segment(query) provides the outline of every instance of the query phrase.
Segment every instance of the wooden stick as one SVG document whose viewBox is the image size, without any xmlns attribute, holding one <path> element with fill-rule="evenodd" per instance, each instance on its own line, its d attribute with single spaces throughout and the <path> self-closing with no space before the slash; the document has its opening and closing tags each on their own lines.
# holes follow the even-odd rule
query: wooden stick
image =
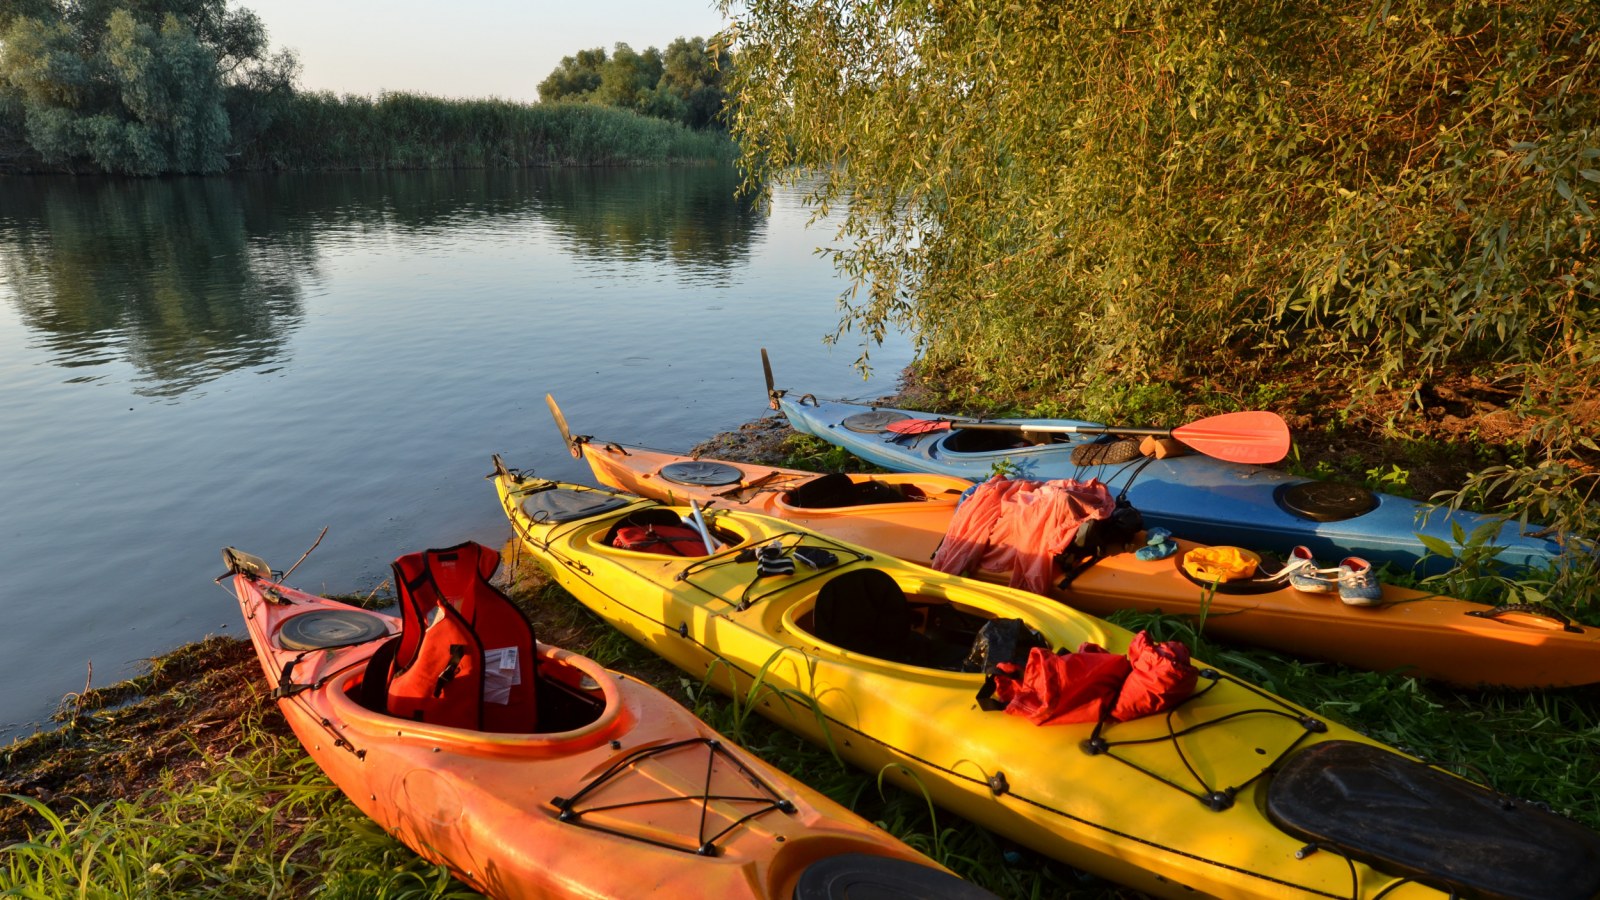
<svg viewBox="0 0 1600 900">
<path fill-rule="evenodd" d="M 279 580 L 281 582 L 286 581 L 291 573 L 308 557 L 310 553 L 316 549 L 327 532 L 329 526 L 324 526 L 316 541 L 302 555 L 296 563 L 283 573 Z"/>
<path fill-rule="evenodd" d="M 735 495 L 745 491 L 755 489 L 765 484 L 781 474 L 779 471 L 775 470 L 751 480 L 747 483 L 743 482 L 715 493 L 714 496 L 725 497 Z"/>
</svg>

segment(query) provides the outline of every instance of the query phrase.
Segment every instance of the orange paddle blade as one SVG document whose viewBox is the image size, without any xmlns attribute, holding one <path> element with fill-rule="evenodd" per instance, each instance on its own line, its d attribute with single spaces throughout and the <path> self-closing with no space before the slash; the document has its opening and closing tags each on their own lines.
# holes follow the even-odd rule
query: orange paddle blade
<svg viewBox="0 0 1600 900">
<path fill-rule="evenodd" d="M 1170 435 L 1196 451 L 1215 458 L 1241 463 L 1266 464 L 1277 462 L 1286 456 L 1291 442 L 1289 429 L 1280 415 L 1264 411 L 1245 411 L 1209 417 L 1173 429 Z"/>
</svg>

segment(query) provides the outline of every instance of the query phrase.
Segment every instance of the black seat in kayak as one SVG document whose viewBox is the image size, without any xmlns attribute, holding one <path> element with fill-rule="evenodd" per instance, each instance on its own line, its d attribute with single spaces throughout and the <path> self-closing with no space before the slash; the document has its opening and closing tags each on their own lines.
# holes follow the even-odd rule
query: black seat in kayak
<svg viewBox="0 0 1600 900">
<path fill-rule="evenodd" d="M 863 568 L 844 571 L 826 582 L 819 591 L 813 615 L 813 631 L 818 638 L 849 651 L 892 661 L 906 662 L 911 645 L 912 623 L 910 611 L 904 593 L 891 576 L 879 569 Z"/>
<path fill-rule="evenodd" d="M 1600 894 L 1600 835 L 1569 819 L 1523 801 L 1512 799 L 1382 748 L 1353 741 L 1329 741 L 1313 745 L 1293 755 L 1273 777 L 1267 793 L 1266 812 L 1275 825 L 1295 837 L 1377 868 L 1463 897 L 1586 900 Z"/>
<path fill-rule="evenodd" d="M 856 482 L 846 473 L 828 473 L 812 479 L 789 491 L 785 499 L 792 506 L 804 509 L 823 509 L 887 503 L 903 502 L 907 499 L 904 494 L 892 487 L 873 480 Z"/>
</svg>

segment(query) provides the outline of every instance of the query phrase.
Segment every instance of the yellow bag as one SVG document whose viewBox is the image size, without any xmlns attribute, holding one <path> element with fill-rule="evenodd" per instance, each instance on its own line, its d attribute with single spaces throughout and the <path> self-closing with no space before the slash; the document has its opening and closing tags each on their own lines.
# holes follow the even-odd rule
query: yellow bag
<svg viewBox="0 0 1600 900">
<path fill-rule="evenodd" d="M 1211 546 L 1192 549 L 1185 556 L 1182 564 L 1185 571 L 1199 581 L 1220 582 L 1248 579 L 1255 574 L 1260 558 L 1256 553 L 1236 547 L 1228 546 Z"/>
</svg>

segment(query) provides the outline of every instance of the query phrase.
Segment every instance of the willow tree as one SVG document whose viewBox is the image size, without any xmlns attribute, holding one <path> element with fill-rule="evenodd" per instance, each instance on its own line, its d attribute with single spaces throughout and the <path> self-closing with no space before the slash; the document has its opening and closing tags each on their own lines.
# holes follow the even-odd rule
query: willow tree
<svg viewBox="0 0 1600 900">
<path fill-rule="evenodd" d="M 838 262 L 859 284 L 846 301 L 846 322 L 875 337 L 892 324 L 916 328 L 930 362 L 956 365 L 998 388 L 1045 385 L 1157 368 L 1230 369 L 1261 351 L 1413 384 L 1456 360 L 1544 367 L 1595 364 L 1596 272 L 1593 228 L 1600 174 L 1600 82 L 1595 5 L 1587 0 L 1356 2 L 1241 4 L 1156 0 L 1126 4 L 1056 0 L 979 3 L 953 0 L 750 0 L 724 6 L 738 58 L 732 126 L 754 179 L 823 172 L 812 198 L 820 208 L 846 211 Z"/>
<path fill-rule="evenodd" d="M 1419 401 L 1438 377 L 1473 373 L 1534 427 L 1528 453 L 1476 479 L 1524 501 L 1535 515 L 1600 524 L 1593 502 L 1600 466 L 1594 411 L 1600 372 L 1600 267 L 1595 228 L 1600 184 L 1600 7 L 1591 0 L 1356 0 L 1270 4 L 1145 0 L 1119 4 L 1078 0 L 746 0 L 722 3 L 737 56 L 731 122 L 751 183 L 822 173 L 810 196 L 817 209 L 844 211 L 836 262 L 853 280 L 840 325 L 877 339 L 894 325 L 913 329 L 928 367 L 949 367 L 992 398 L 1014 389 L 1126 386 L 1168 375 L 1201 375 L 1245 398 L 1258 380 L 1304 379 L 1365 391 L 1391 387 Z"/>
</svg>

